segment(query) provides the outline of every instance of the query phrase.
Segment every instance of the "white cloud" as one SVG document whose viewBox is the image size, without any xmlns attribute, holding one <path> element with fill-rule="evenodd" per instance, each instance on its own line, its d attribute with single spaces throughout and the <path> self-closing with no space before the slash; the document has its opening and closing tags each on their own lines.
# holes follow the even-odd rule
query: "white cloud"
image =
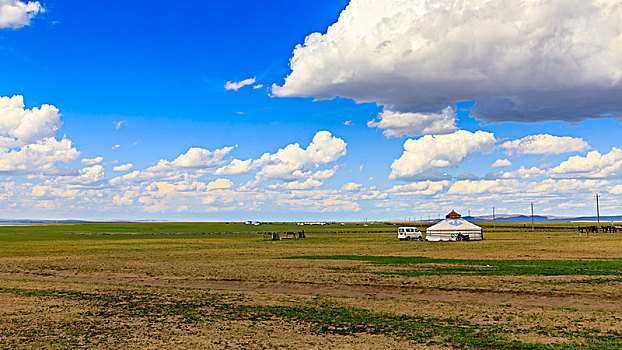
<svg viewBox="0 0 622 350">
<path fill-rule="evenodd" d="M 547 171 L 536 167 L 526 168 L 522 166 L 518 169 L 513 171 L 507 172 L 492 173 L 486 174 L 486 178 L 491 179 L 499 178 L 504 179 L 527 179 L 535 177 L 545 176 L 547 173 Z"/>
<path fill-rule="evenodd" d="M 387 192 L 391 193 L 395 193 L 399 195 L 433 195 L 437 194 L 441 192 L 450 185 L 450 181 L 418 181 L 420 182 L 415 182 L 405 185 L 397 185 L 390 188 Z"/>
<path fill-rule="evenodd" d="M 336 173 L 338 166 L 327 169 L 316 170 L 321 166 L 334 161 L 345 155 L 346 145 L 344 141 L 333 136 L 328 131 L 320 131 L 314 137 L 311 143 L 303 150 L 298 143 L 291 144 L 273 154 L 265 153 L 258 159 L 251 159 L 245 160 L 233 159 L 227 164 L 225 158 L 235 147 L 226 147 L 212 151 L 200 148 L 192 148 L 172 161 L 162 159 L 155 165 L 140 171 L 134 171 L 110 180 L 111 186 L 147 186 L 155 180 L 160 196 L 167 183 L 177 183 L 191 179 L 197 179 L 205 174 L 226 175 L 240 175 L 259 169 L 254 180 L 236 190 L 243 192 L 263 181 L 274 180 L 282 180 L 289 184 L 272 186 L 273 189 L 306 190 L 322 186 L 322 180 L 332 177 Z M 203 187 L 203 189 L 222 189 L 232 187 L 232 182 L 227 179 L 220 179 Z M 175 190 L 181 190 L 178 185 Z"/>
<path fill-rule="evenodd" d="M 206 185 L 206 189 L 208 190 L 221 189 L 225 189 L 230 188 L 233 186 L 233 182 L 228 179 L 217 179 L 213 181 L 212 181 Z"/>
<path fill-rule="evenodd" d="M 135 171 L 113 179 L 110 182 L 116 185 L 127 182 L 138 183 L 157 180 L 178 181 L 189 176 L 200 176 L 211 172 L 215 172 L 216 168 L 223 166 L 225 162 L 224 157 L 234 148 L 230 146 L 211 151 L 206 149 L 194 147 L 189 149 L 186 153 L 182 154 L 172 161 L 162 159 L 155 165 L 140 171 Z"/>
<path fill-rule="evenodd" d="M 466 180 L 464 181 L 457 181 L 448 189 L 448 194 L 455 194 L 466 195 L 490 193 L 512 193 L 520 191 L 520 183 L 516 180 L 478 180 L 474 181 Z"/>
<path fill-rule="evenodd" d="M 114 123 L 115 125 L 115 129 L 118 130 L 124 125 L 126 125 L 128 123 L 127 120 L 123 120 L 119 121 L 115 121 Z"/>
<path fill-rule="evenodd" d="M 495 167 L 508 167 L 512 165 L 512 162 L 506 159 L 498 159 L 490 166 Z"/>
<path fill-rule="evenodd" d="M 98 164 L 102 162 L 103 161 L 103 157 L 97 157 L 95 158 L 86 158 L 81 160 L 81 163 L 89 166 Z"/>
<path fill-rule="evenodd" d="M 566 179 L 559 180 L 547 179 L 536 182 L 524 182 L 514 179 L 498 179 L 496 180 L 480 180 L 472 181 L 468 180 L 455 182 L 446 193 L 449 195 L 458 195 L 468 197 L 476 194 L 482 196 L 493 194 L 513 194 L 513 197 L 508 199 L 516 199 L 523 200 L 516 196 L 524 196 L 539 197 L 542 201 L 547 200 L 547 197 L 556 196 L 565 198 L 573 196 L 579 193 L 587 193 L 609 185 L 608 181 L 598 180 L 588 180 Z"/>
<path fill-rule="evenodd" d="M 309 190 L 317 188 L 324 184 L 323 182 L 313 178 L 309 178 L 304 181 L 294 181 L 270 185 L 269 184 L 268 188 L 273 189 L 302 190 Z"/>
<path fill-rule="evenodd" d="M 11 173 L 27 175 L 40 174 L 48 175 L 72 172 L 57 168 L 55 163 L 75 161 L 81 153 L 74 148 L 71 141 L 67 139 L 58 140 L 54 137 L 61 123 L 59 110 L 55 106 L 44 104 L 39 107 L 25 108 L 23 96 L 18 95 L 11 97 L 0 97 L 0 173 Z"/>
<path fill-rule="evenodd" d="M 261 166 L 261 169 L 256 176 L 258 180 L 278 179 L 278 180 L 289 181 L 310 177 L 312 171 L 322 165 L 330 163 L 337 160 L 346 154 L 346 144 L 342 139 L 335 137 L 328 131 L 318 131 L 311 142 L 306 149 L 301 148 L 298 143 L 291 144 L 279 150 L 273 154 L 266 153 L 259 159 L 255 161 L 257 166 Z"/>
<path fill-rule="evenodd" d="M 590 151 L 585 157 L 579 156 L 572 156 L 558 166 L 551 169 L 549 174 L 553 177 L 574 178 L 618 178 L 622 177 L 622 150 L 614 146 L 609 153 L 602 154 L 597 151 Z"/>
<path fill-rule="evenodd" d="M 0 183 L 0 201 L 6 201 L 16 193 L 14 193 L 15 189 L 15 183 L 13 182 L 3 182 L 5 183 Z"/>
<path fill-rule="evenodd" d="M 179 156 L 173 161 L 171 162 L 171 166 L 185 168 L 212 168 L 220 166 L 224 164 L 223 158 L 234 149 L 230 146 L 211 151 L 202 148 L 194 147 L 189 149 L 186 153 Z"/>
<path fill-rule="evenodd" d="M 426 114 L 422 113 L 406 113 L 394 112 L 386 109 L 378 116 L 379 120 L 372 120 L 367 123 L 368 127 L 376 127 L 379 129 L 384 129 L 383 134 L 388 137 L 412 136 L 416 136 L 438 134 L 447 134 L 457 131 L 455 124 L 456 119 L 455 110 L 450 107 L 446 107 L 441 114 L 430 113 Z"/>
<path fill-rule="evenodd" d="M 330 178 L 334 176 L 335 175 L 338 168 L 338 165 L 337 165 L 330 169 L 322 170 L 318 171 L 313 174 L 313 178 L 322 180 Z"/>
<path fill-rule="evenodd" d="M 133 199 L 129 197 L 127 192 L 123 194 L 117 194 L 114 196 L 112 201 L 113 205 L 118 206 L 129 206 L 133 204 L 134 203 Z"/>
<path fill-rule="evenodd" d="M 46 11 L 44 9 L 38 1 L 30 1 L 26 3 L 18 0 L 0 0 L 0 28 L 18 28 L 29 25 L 32 18 L 38 14 Z"/>
<path fill-rule="evenodd" d="M 55 162 L 69 162 L 75 160 L 79 157 L 80 152 L 73 148 L 71 140 L 65 139 L 59 141 L 54 138 L 46 138 L 39 142 L 27 145 L 18 150 L 14 150 L 4 153 L 0 153 L 0 172 L 31 173 L 57 173 L 58 171 L 55 166 Z"/>
<path fill-rule="evenodd" d="M 71 183 L 89 184 L 101 181 L 105 179 L 105 174 L 103 166 L 99 165 L 95 165 L 93 166 L 84 168 L 80 170 L 78 176 L 64 176 L 59 178 Z"/>
<path fill-rule="evenodd" d="M 622 185 L 617 185 L 613 187 L 609 190 L 610 193 L 615 194 L 617 195 L 622 194 Z"/>
<path fill-rule="evenodd" d="M 388 198 L 388 193 L 384 191 L 372 190 L 368 192 L 370 193 L 362 194 L 360 198 L 364 200 L 384 200 Z"/>
<path fill-rule="evenodd" d="M 290 62 L 291 72 L 282 86 L 272 85 L 273 94 L 280 97 L 295 96 L 329 99 L 339 96 L 362 102 L 375 102 L 395 112 L 410 113 L 436 113 L 456 102 L 477 100 L 471 112 L 477 118 L 495 122 L 508 121 L 531 122 L 546 120 L 574 121 L 595 117 L 622 116 L 622 43 L 619 29 L 622 25 L 622 8 L 616 0 L 552 0 L 530 1 L 482 0 L 396 0 L 388 2 L 369 0 L 352 0 L 336 22 L 328 28 L 325 34 L 313 33 L 294 49 Z"/>
<path fill-rule="evenodd" d="M 308 191 L 297 191 L 294 195 L 300 195 L 304 192 L 308 192 L 308 196 L 300 197 L 284 198 L 278 201 L 292 210 L 300 210 L 306 212 L 332 213 L 339 212 L 358 212 L 361 210 L 359 204 L 355 201 L 342 199 L 337 196 L 317 193 L 312 190 Z"/>
<path fill-rule="evenodd" d="M 245 174 L 251 171 L 255 168 L 252 163 L 252 159 L 245 160 L 233 159 L 230 163 L 216 170 L 213 174 L 220 175 L 236 175 Z"/>
<path fill-rule="evenodd" d="M 255 78 L 248 78 L 250 79 L 246 79 L 239 82 L 232 82 L 228 81 L 225 85 L 225 89 L 228 90 L 232 90 L 237 91 L 241 88 L 245 86 L 254 84 L 255 82 Z"/>
<path fill-rule="evenodd" d="M 0 97 L 0 148 L 10 148 L 19 147 L 36 142 L 45 138 L 53 137 L 58 129 L 61 125 L 59 110 L 54 106 L 44 104 L 39 108 L 26 109 L 23 100 L 23 96 L 17 95 L 12 97 Z"/>
<path fill-rule="evenodd" d="M 491 151 L 494 147 L 496 139 L 492 133 L 480 131 L 473 133 L 463 130 L 451 134 L 434 136 L 428 135 L 416 140 L 412 139 L 407 140 L 404 145 L 404 151 L 401 157 L 394 161 L 391 166 L 392 170 L 389 179 L 400 180 L 423 179 L 437 179 L 445 177 L 438 169 L 443 168 L 455 167 L 469 155 L 472 154 Z"/>
<path fill-rule="evenodd" d="M 561 209 L 567 209 L 582 208 L 588 206 L 584 203 L 578 203 L 564 202 L 562 203 L 561 203 L 557 206 Z"/>
<path fill-rule="evenodd" d="M 131 170 L 133 168 L 133 164 L 132 163 L 128 163 L 126 164 L 120 165 L 113 167 L 113 171 L 119 171 L 119 172 Z"/>
<path fill-rule="evenodd" d="M 543 195 L 560 194 L 564 194 L 568 196 L 573 196 L 579 193 L 591 193 L 592 191 L 599 190 L 602 188 L 608 187 L 609 182 L 605 180 L 591 180 L 569 179 L 563 179 L 559 180 L 553 179 L 546 179 L 538 182 L 524 183 L 523 187 L 527 191 Z"/>
<path fill-rule="evenodd" d="M 344 184 L 341 189 L 343 191 L 357 191 L 361 190 L 363 186 L 360 184 L 352 182 L 350 182 L 345 184 Z"/>
<path fill-rule="evenodd" d="M 72 200 L 75 202 L 68 205 L 73 205 L 78 201 L 90 201 L 104 197 L 103 190 L 106 182 L 106 178 L 103 166 L 98 165 L 93 166 L 80 169 L 77 174 L 63 175 L 47 179 L 38 185 L 32 186 L 31 195 L 40 199 L 52 199 L 59 204 L 64 200 Z"/>
<path fill-rule="evenodd" d="M 119 144 L 116 144 L 110 149 L 115 150 L 121 147 Z"/>
<path fill-rule="evenodd" d="M 259 89 L 263 87 L 263 85 L 261 84 L 256 84 L 258 85 L 255 85 L 254 84 L 253 89 Z"/>
<path fill-rule="evenodd" d="M 347 142 L 326 131 L 319 131 L 308 145 L 293 143 L 273 152 L 264 153 L 261 157 L 242 160 L 228 158 L 235 148 L 228 147 L 212 150 L 194 147 L 176 157 L 161 160 L 149 168 L 132 171 L 132 164 L 114 165 L 114 171 L 128 171 L 108 178 L 102 165 L 103 157 L 82 159 L 70 140 L 54 138 L 55 129 L 49 126 L 35 141 L 19 147 L 0 149 L 0 188 L 0 209 L 21 215 L 34 212 L 41 213 L 41 217 L 56 213 L 61 216 L 98 215 L 144 215 L 150 213 L 173 215 L 181 207 L 185 213 L 274 213 L 330 213 L 337 216 L 362 211 L 381 218 L 417 210 L 417 215 L 453 207 L 484 208 L 493 203 L 496 207 L 521 208 L 530 201 L 538 201 L 538 205 L 553 210 L 581 208 L 567 203 L 581 203 L 581 198 L 591 199 L 594 191 L 612 196 L 622 193 L 620 182 L 593 179 L 581 180 L 572 178 L 622 178 L 622 150 L 614 148 L 608 153 L 590 152 L 586 156 L 572 157 L 555 168 L 522 166 L 517 170 L 488 174 L 482 181 L 466 173 L 452 180 L 439 169 L 457 166 L 471 155 L 492 150 L 496 139 L 492 133 L 460 131 L 447 135 L 427 136 L 404 142 L 404 155 L 393 163 L 391 178 L 399 180 L 428 179 L 386 188 L 366 187 L 357 182 L 329 188 L 323 181 L 334 176 L 341 165 L 336 163 L 346 155 Z M 257 172 L 245 177 L 244 182 L 254 178 L 247 186 L 234 185 L 234 179 L 221 178 L 204 179 L 209 175 L 242 175 Z M 89 166 L 81 169 L 59 169 L 57 163 L 76 161 Z M 17 144 L 28 137 L 9 136 L 9 131 L 17 128 L 5 127 L 5 135 Z M 349 164 L 350 174 L 370 168 Z M 10 108 L 24 114 L 31 113 L 38 109 L 27 110 L 23 107 Z M 524 180 L 548 175 L 562 179 Z M 608 203 L 613 208 L 622 204 L 613 198 Z M 15 182 L 7 174 L 14 175 L 20 180 Z"/>
<path fill-rule="evenodd" d="M 500 147 L 506 149 L 506 153 L 510 155 L 539 154 L 545 154 L 554 155 L 558 154 L 583 151 L 589 148 L 589 144 L 580 138 L 551 136 L 547 134 L 541 134 L 537 135 L 531 135 L 521 139 L 504 142 Z"/>
<path fill-rule="evenodd" d="M 352 125 L 352 121 L 350 120 L 348 120 L 342 123 L 344 126 L 348 126 Z"/>
</svg>

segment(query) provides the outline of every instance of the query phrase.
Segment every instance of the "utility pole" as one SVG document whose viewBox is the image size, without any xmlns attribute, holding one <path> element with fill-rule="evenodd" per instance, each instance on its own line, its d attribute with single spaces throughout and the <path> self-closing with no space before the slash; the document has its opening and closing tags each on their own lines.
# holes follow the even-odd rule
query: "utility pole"
<svg viewBox="0 0 622 350">
<path fill-rule="evenodd" d="M 596 200 L 597 212 L 597 226 L 599 232 L 600 230 L 600 226 L 599 209 L 599 195 L 597 192 L 595 195 Z"/>
<path fill-rule="evenodd" d="M 532 227 L 532 231 L 536 230 L 534 228 L 534 217 L 533 206 L 533 202 L 531 202 L 531 217 Z"/>
<path fill-rule="evenodd" d="M 468 209 L 468 216 L 470 219 L 471 216 L 470 209 Z"/>
<path fill-rule="evenodd" d="M 496 229 L 495 213 L 495 208 L 494 206 L 492 207 L 493 213 L 493 229 Z"/>
</svg>

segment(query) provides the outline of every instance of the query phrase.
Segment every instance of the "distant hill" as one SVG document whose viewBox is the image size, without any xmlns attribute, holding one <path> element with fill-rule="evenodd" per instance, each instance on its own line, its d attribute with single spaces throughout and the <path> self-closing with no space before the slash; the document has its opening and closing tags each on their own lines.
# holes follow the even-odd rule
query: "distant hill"
<svg viewBox="0 0 622 350">
<path fill-rule="evenodd" d="M 597 216 L 566 217 L 549 216 L 533 215 L 534 222 L 597 222 Z M 531 222 L 531 216 L 518 214 L 511 215 L 505 214 L 495 216 L 495 222 Z M 463 217 L 468 220 L 475 222 L 492 222 L 492 214 L 487 216 L 469 217 Z M 618 222 L 622 221 L 622 215 L 617 215 L 613 216 L 600 216 L 600 222 L 609 222 L 611 221 Z"/>
</svg>

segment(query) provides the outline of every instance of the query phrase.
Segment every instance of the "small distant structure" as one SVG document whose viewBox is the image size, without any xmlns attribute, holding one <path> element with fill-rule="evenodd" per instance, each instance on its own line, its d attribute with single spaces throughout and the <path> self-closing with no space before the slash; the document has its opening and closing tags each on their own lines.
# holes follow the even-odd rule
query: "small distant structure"
<svg viewBox="0 0 622 350">
<path fill-rule="evenodd" d="M 298 222 L 297 225 L 325 225 L 328 223 L 324 222 Z"/>
<path fill-rule="evenodd" d="M 446 215 L 446 219 L 430 227 L 426 231 L 426 241 L 452 241 L 475 240 L 483 240 L 482 228 L 462 218 L 461 215 L 452 210 L 453 211 Z"/>
<path fill-rule="evenodd" d="M 259 221 L 246 221 L 245 224 L 250 225 L 255 225 L 257 226 L 261 224 Z"/>
<path fill-rule="evenodd" d="M 299 239 L 306 238 L 304 231 L 299 232 L 268 232 L 264 233 L 264 240 L 277 241 L 283 240 L 286 239 Z M 283 234 L 285 236 L 280 236 Z"/>
</svg>

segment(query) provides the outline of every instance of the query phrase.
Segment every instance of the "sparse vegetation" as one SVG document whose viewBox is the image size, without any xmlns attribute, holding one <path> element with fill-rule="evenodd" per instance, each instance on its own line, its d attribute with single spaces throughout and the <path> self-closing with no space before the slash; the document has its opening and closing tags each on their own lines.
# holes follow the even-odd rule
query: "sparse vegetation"
<svg viewBox="0 0 622 350">
<path fill-rule="evenodd" d="M 519 259 L 507 260 L 455 259 L 438 259 L 422 257 L 372 256 L 305 256 L 289 257 L 289 259 L 334 260 L 346 260 L 370 262 L 378 265 L 401 266 L 413 267 L 412 270 L 397 272 L 387 272 L 391 274 L 409 276 L 442 275 L 537 275 L 547 276 L 570 275 L 598 275 L 602 276 L 613 275 L 622 275 L 622 259 L 604 259 L 568 260 L 523 260 Z"/>
<path fill-rule="evenodd" d="M 307 235 L 308 239 L 271 242 L 256 234 L 220 235 L 188 235 L 74 236 L 66 232 L 223 232 L 224 228 L 248 231 L 251 225 L 235 224 L 152 223 L 148 224 L 92 224 L 81 223 L 23 227 L 0 227 L 0 347 L 11 348 L 107 347 L 230 348 L 398 348 L 431 347 L 482 349 L 622 349 L 622 235 L 602 234 L 580 237 L 571 232 L 509 232 L 489 233 L 484 241 L 457 243 L 399 242 L 393 233 L 322 233 Z M 294 224 L 272 224 L 252 229 L 298 230 Z M 392 225 L 375 225 L 374 229 L 392 229 Z M 336 226 L 312 229 L 334 230 Z"/>
</svg>

